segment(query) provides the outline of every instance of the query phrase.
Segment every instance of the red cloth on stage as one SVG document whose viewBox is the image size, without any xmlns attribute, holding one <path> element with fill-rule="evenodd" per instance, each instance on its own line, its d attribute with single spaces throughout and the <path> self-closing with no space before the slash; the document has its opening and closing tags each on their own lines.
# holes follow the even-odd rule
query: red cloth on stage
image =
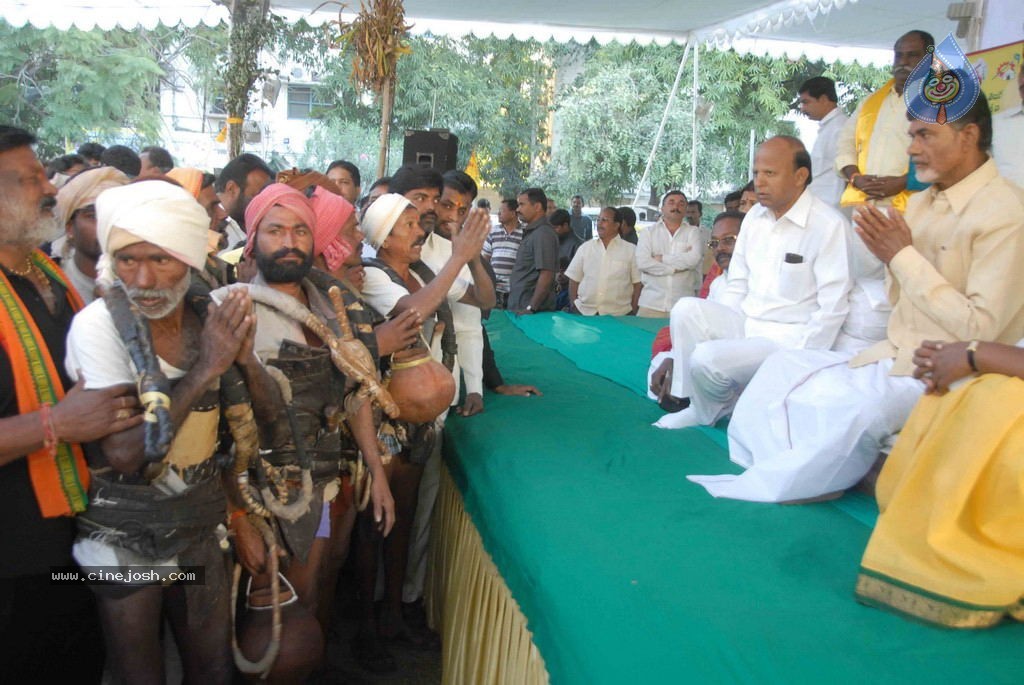
<svg viewBox="0 0 1024 685">
<path fill-rule="evenodd" d="M 671 348 L 670 328 L 666 325 L 657 333 L 652 346 L 652 358 L 662 352 L 668 352 Z"/>
<path fill-rule="evenodd" d="M 713 263 L 708 273 L 704 279 L 699 294 L 699 298 L 707 298 L 709 294 L 710 285 L 717 277 L 723 273 L 723 271 L 717 263 Z"/>
</svg>

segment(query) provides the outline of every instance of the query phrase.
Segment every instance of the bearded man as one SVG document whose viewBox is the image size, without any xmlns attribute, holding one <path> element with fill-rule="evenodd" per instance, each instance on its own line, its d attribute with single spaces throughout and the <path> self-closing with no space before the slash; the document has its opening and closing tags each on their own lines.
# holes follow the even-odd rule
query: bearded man
<svg viewBox="0 0 1024 685">
<path fill-rule="evenodd" d="M 276 525 L 289 555 L 286 576 L 294 587 L 300 601 L 315 613 L 319 608 L 319 583 L 331 532 L 330 505 L 338 493 L 343 457 L 364 461 L 370 474 L 370 514 L 378 531 L 386 537 L 395 521 L 394 505 L 377 442 L 377 432 L 370 400 L 352 402 L 360 380 L 342 373 L 333 365 L 329 336 L 341 337 L 350 334 L 363 343 L 375 364 L 377 344 L 367 315 L 348 291 L 339 291 L 340 309 L 330 297 L 329 290 L 335 283 L 325 273 L 313 269 L 317 215 L 303 192 L 277 182 L 257 194 L 246 209 L 247 247 L 258 269 L 252 286 L 267 288 L 309 310 L 325 328 L 316 333 L 264 301 L 256 305 L 255 353 L 275 375 L 287 380 L 298 433 L 293 435 L 287 414 L 282 411 L 272 420 L 263 442 L 269 449 L 261 456 L 283 476 L 281 487 L 289 490 L 288 502 L 296 501 L 302 489 L 297 476 L 307 455 L 313 487 L 308 506 L 292 521 L 277 515 Z M 265 552 L 257 542 L 248 520 L 241 517 L 234 526 L 240 540 L 241 561 L 255 577 L 254 588 L 267 584 Z"/>
<path fill-rule="evenodd" d="M 73 385 L 62 366 L 66 336 L 73 314 L 83 306 L 67 276 L 36 247 L 53 233 L 56 189 L 46 180 L 45 171 L 32 149 L 36 138 L 22 129 L 0 125 L 0 523 L 0 670 L 4 678 L 16 682 L 58 682 L 67 677 L 68 664 L 74 664 L 76 679 L 100 683 L 103 665 L 95 602 L 89 590 L 78 581 L 68 585 L 53 584 L 51 574 L 54 568 L 73 566 L 71 551 L 75 528 L 72 516 L 86 508 L 89 475 L 80 444 L 141 423 L 133 410 L 138 404 L 129 385 L 86 391 L 81 383 Z"/>
</svg>

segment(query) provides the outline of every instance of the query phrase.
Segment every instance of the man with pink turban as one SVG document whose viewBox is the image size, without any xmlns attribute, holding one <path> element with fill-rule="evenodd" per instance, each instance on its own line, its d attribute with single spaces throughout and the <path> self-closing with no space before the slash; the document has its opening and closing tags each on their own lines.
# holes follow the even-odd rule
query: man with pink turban
<svg viewBox="0 0 1024 685">
<path fill-rule="evenodd" d="M 324 342 L 294 319 L 269 306 L 257 303 L 255 308 L 257 325 L 253 349 L 266 367 L 274 367 L 273 376 L 287 379 L 299 434 L 293 435 L 286 413 L 262 428 L 262 458 L 285 473 L 299 472 L 298 440 L 311 463 L 313 494 L 308 509 L 293 521 L 277 518 L 282 541 L 291 558 L 286 575 L 303 605 L 313 612 L 318 612 L 322 570 L 331 532 L 330 505 L 338 493 L 344 458 L 364 460 L 372 477 L 370 510 L 379 530 L 387 536 L 394 522 L 394 505 L 379 451 L 371 404 L 346 402 L 357 384 L 338 371 Z M 302 304 L 337 336 L 350 332 L 376 359 L 377 343 L 367 311 L 347 289 L 340 289 L 350 330 L 342 331 L 343 323 L 326 292 L 337 281 L 313 267 L 314 253 L 329 254 L 332 261 L 341 259 L 355 247 L 338 243 L 338 221 L 351 219 L 351 208 L 329 199 L 321 207 L 322 222 L 306 194 L 280 182 L 267 186 L 253 198 L 246 209 L 247 242 L 244 253 L 254 259 L 257 270 L 251 285 L 273 290 Z M 256 530 L 243 516 L 231 522 L 237 536 L 240 560 L 254 576 L 253 588 L 268 586 L 266 552 Z M 289 503 L 298 500 L 300 486 L 292 479 L 286 481 Z M 338 427 L 338 417 L 343 417 L 348 430 Z M 215 299 L 231 291 L 222 289 L 214 293 Z M 327 193 L 317 203 L 324 203 Z"/>
<path fill-rule="evenodd" d="M 355 207 L 344 198 L 317 186 L 311 199 L 315 214 L 317 224 L 314 230 L 314 256 L 322 259 L 326 271 L 338 277 L 342 268 L 352 255 L 356 253 L 356 246 L 360 244 L 362 239 L 355 213 Z"/>
</svg>

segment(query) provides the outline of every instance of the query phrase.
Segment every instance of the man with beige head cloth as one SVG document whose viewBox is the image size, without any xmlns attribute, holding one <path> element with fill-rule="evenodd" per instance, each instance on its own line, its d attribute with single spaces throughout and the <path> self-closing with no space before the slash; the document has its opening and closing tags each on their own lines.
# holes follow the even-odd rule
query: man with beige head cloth
<svg viewBox="0 0 1024 685">
<path fill-rule="evenodd" d="M 91 303 L 95 298 L 95 284 L 97 273 L 97 264 L 101 251 L 97 236 L 95 200 L 104 190 L 128 184 L 129 178 L 115 167 L 100 167 L 81 172 L 65 184 L 57 194 L 56 216 L 59 227 L 65 231 L 64 242 L 61 251 L 61 266 L 86 304 Z"/>
<path fill-rule="evenodd" d="M 366 261 L 363 297 L 371 307 L 390 318 L 412 308 L 424 318 L 423 336 L 430 343 L 431 355 L 451 371 L 454 364 L 454 328 L 448 305 L 452 300 L 475 306 L 494 306 L 493 282 L 485 275 L 468 282 L 459 278 L 460 271 L 471 262 L 478 264 L 483 242 L 490 228 L 489 215 L 482 209 L 470 210 L 462 229 L 451 237 L 451 257 L 435 273 L 420 260 L 427 235 L 420 224 L 421 213 L 411 201 L 400 194 L 391 193 L 380 196 L 363 214 L 362 225 L 367 241 L 377 252 L 377 259 Z M 428 647 L 437 639 L 405 621 L 402 609 L 402 591 L 418 502 L 422 497 L 427 505 L 436 494 L 436 488 L 421 490 L 420 483 L 436 465 L 437 456 L 432 457 L 432 445 L 437 435 L 435 422 L 407 424 L 401 453 L 392 461 L 390 483 L 395 502 L 396 523 L 390 537 L 384 542 L 385 594 L 382 609 L 376 617 L 373 603 L 377 561 L 376 549 L 360 545 L 356 552 L 361 601 L 360 614 L 361 626 L 353 646 L 357 659 L 368 668 L 394 670 L 394 662 L 383 643 L 390 639 L 403 639 Z M 445 334 L 436 334 L 439 311 L 447 311 Z M 360 530 L 367 530 L 369 521 L 360 520 Z M 428 517 L 431 506 L 425 506 Z"/>
<path fill-rule="evenodd" d="M 160 634 L 163 616 L 170 618 L 187 682 L 230 683 L 232 676 L 227 572 L 215 531 L 226 515 L 225 495 L 214 455 L 221 412 L 218 389 L 221 375 L 234 363 L 247 378 L 260 368 L 253 351 L 254 316 L 246 293 L 231 293 L 222 304 L 199 313 L 184 300 L 195 270 L 202 269 L 206 258 L 208 217 L 187 191 L 163 181 L 147 181 L 107 190 L 96 199 L 98 237 L 103 253 L 99 275 L 108 292 L 76 316 L 69 333 L 65 366 L 72 377 L 80 375 L 89 389 L 136 382 L 140 372 L 158 368 L 170 381 L 170 393 L 141 392 L 151 422 L 114 434 L 86 448 L 92 478 L 89 507 L 79 516 L 74 555 L 81 567 L 152 568 L 157 580 L 124 578 L 114 585 L 94 585 L 107 645 L 108 664 L 119 682 L 159 682 L 165 679 Z M 174 435 L 165 455 L 153 447 L 152 432 L 156 416 L 164 411 Z M 205 576 L 198 584 L 172 584 L 166 573 L 190 566 L 204 569 Z M 126 328 L 148 331 L 152 341 L 152 352 L 139 354 L 122 332 Z M 259 417 L 263 398 L 254 393 L 253 404 Z M 141 357 L 147 369 L 135 367 Z"/>
</svg>

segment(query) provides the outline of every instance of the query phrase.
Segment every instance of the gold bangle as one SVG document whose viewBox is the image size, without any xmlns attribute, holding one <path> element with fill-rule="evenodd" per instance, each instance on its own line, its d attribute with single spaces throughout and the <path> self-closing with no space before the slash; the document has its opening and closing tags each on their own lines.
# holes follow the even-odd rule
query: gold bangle
<svg viewBox="0 0 1024 685">
<path fill-rule="evenodd" d="M 405 362 L 393 362 L 391 366 L 391 370 L 402 370 L 412 368 L 434 360 L 428 353 L 428 355 Z"/>
</svg>

